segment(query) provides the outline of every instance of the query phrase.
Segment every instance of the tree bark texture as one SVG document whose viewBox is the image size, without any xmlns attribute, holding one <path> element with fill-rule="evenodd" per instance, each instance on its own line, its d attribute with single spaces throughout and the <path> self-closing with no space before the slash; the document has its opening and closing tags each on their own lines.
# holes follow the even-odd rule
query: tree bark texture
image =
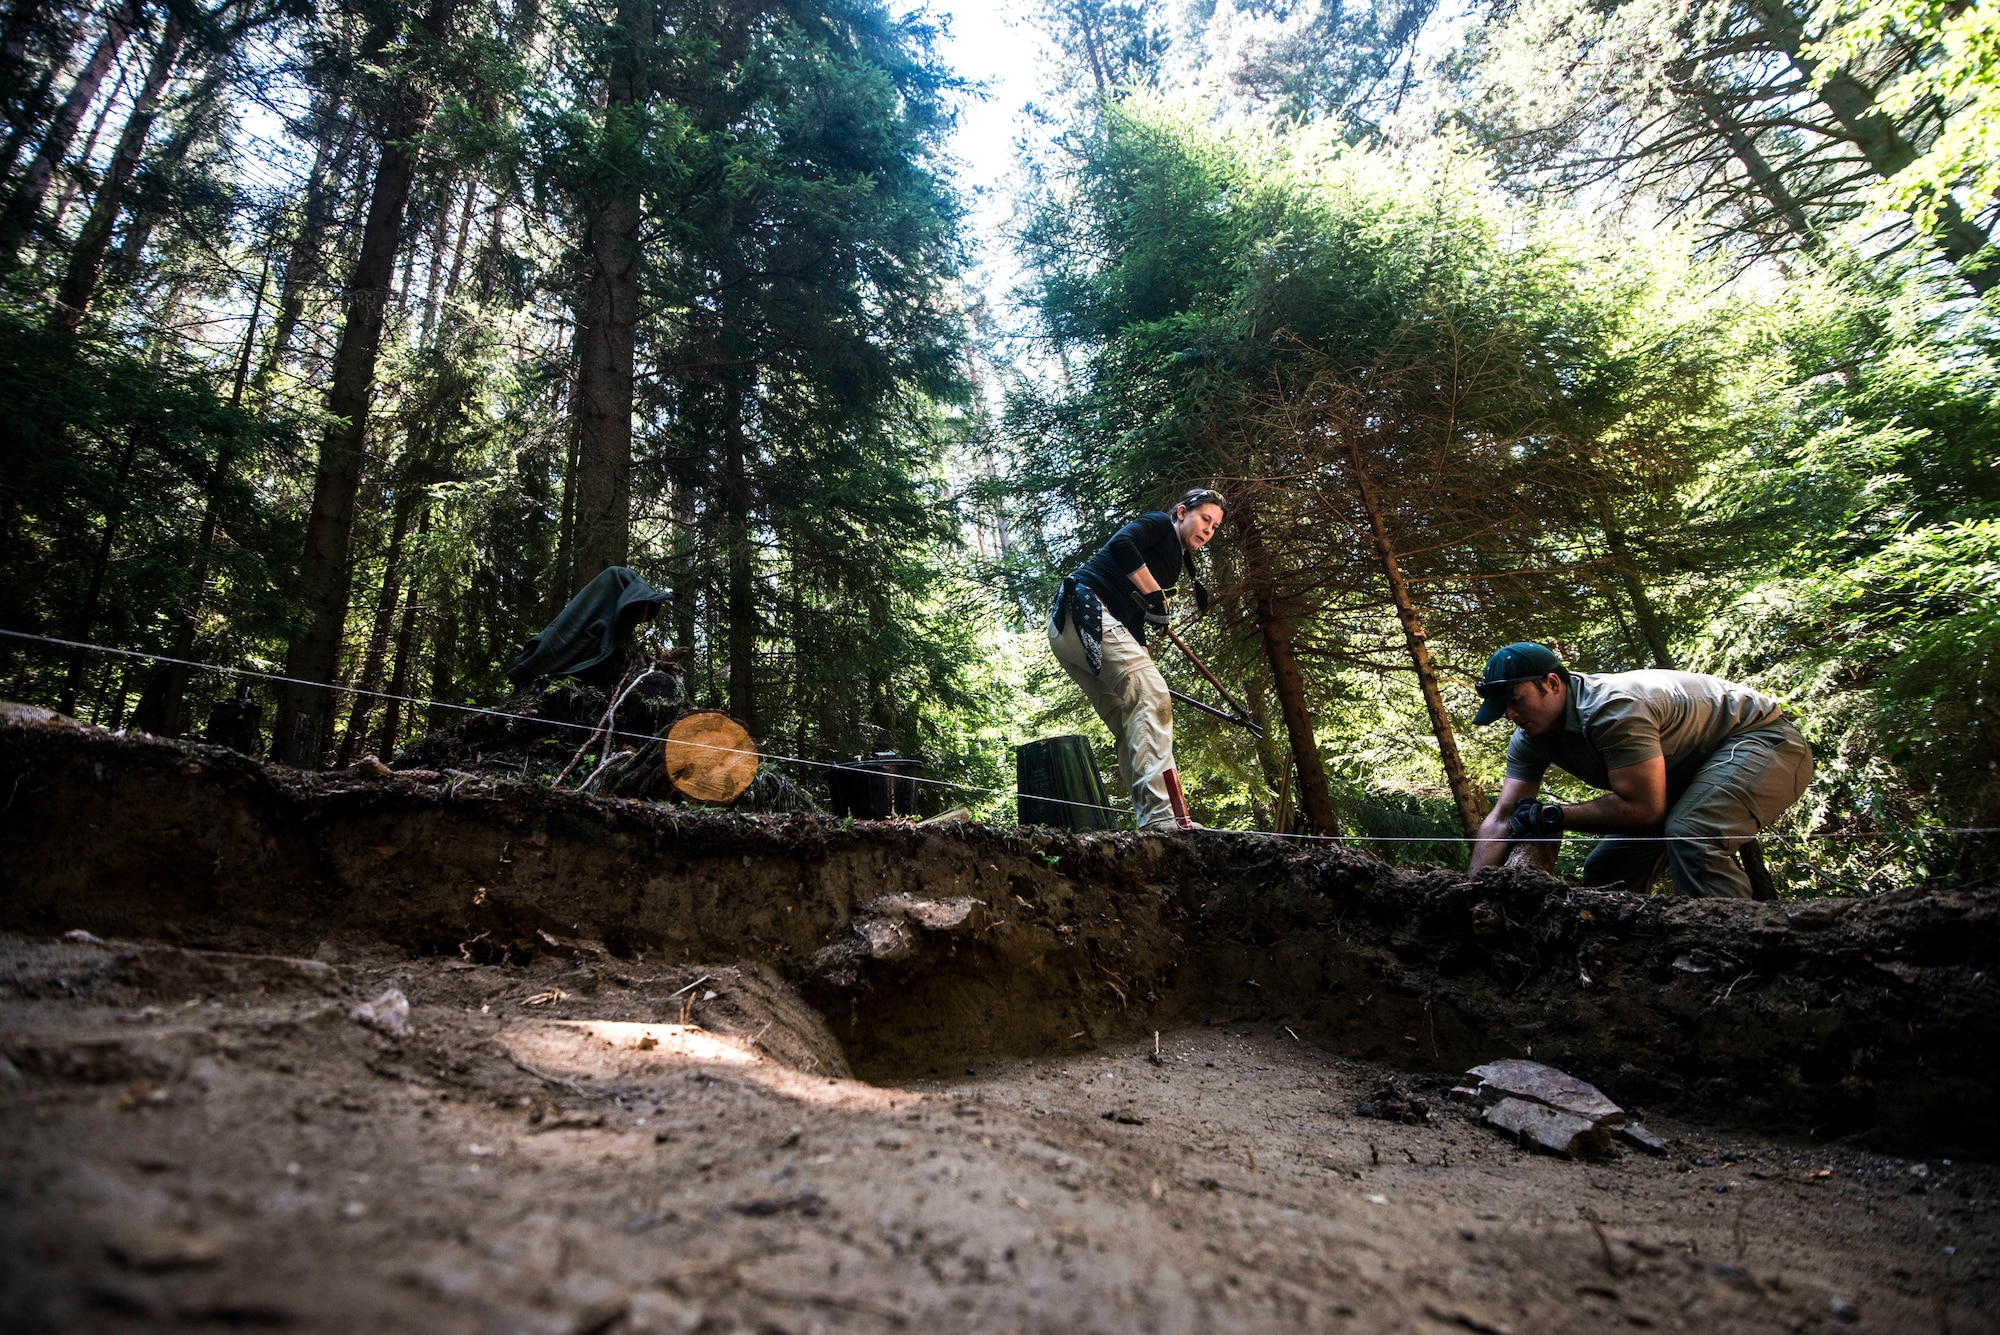
<svg viewBox="0 0 2000 1335">
<path fill-rule="evenodd" d="M 80 73 L 49 127 L 39 151 L 0 217 L 0 265 L 10 265 L 33 224 L 57 168 L 63 163 L 76 132 L 124 44 L 139 27 L 143 17 L 138 0 L 124 0 L 110 15 L 105 32 Z"/>
<path fill-rule="evenodd" d="M 50 316 L 50 329 L 74 335 L 80 328 L 101 277 L 113 229 L 157 115 L 162 96 L 177 64 L 184 38 L 178 19 L 170 14 L 147 75 L 77 241 Z"/>
<path fill-rule="evenodd" d="M 1348 446 L 1352 471 L 1414 667 L 1451 792 L 1467 838 L 1475 837 L 1487 811 L 1484 799 L 1472 787 L 1456 745 L 1454 731 L 1443 704 L 1435 664 L 1428 649 L 1427 636 L 1400 569 L 1396 551 L 1358 446 L 1350 440 Z"/>
<path fill-rule="evenodd" d="M 635 348 L 637 323 L 640 199 L 636 177 L 611 163 L 609 188 L 588 190 L 585 201 L 585 288 L 577 325 L 579 429 L 572 540 L 574 591 L 609 566 L 628 564 L 630 543 L 630 485 Z M 613 152 L 636 152 L 634 123 L 643 105 L 653 23 L 651 0 L 617 0 L 616 29 L 606 82 L 605 140 Z"/>
<path fill-rule="evenodd" d="M 364 462 L 369 404 L 400 234 L 417 169 L 411 141 L 427 127 L 434 106 L 430 97 L 405 86 L 385 131 L 360 249 L 347 296 L 347 311 L 335 357 L 326 410 L 334 422 L 322 440 L 306 537 L 303 585 L 309 625 L 288 651 L 285 676 L 296 679 L 281 690 L 273 747 L 274 759 L 304 768 L 319 764 L 332 718 L 329 687 L 336 671 L 352 591 L 351 545 L 355 501 Z M 458 0 L 432 0 L 422 25 L 434 40 L 443 37 Z"/>
<path fill-rule="evenodd" d="M 1304 684 L 1292 638 L 1290 621 L 1282 609 L 1263 539 L 1254 519 L 1247 514 L 1238 520 L 1237 532 L 1249 572 L 1256 619 L 1272 675 L 1272 683 L 1286 727 L 1298 780 L 1299 796 L 1310 833 L 1330 835 L 1339 833 L 1331 802 L 1330 791 L 1306 699 Z"/>
</svg>

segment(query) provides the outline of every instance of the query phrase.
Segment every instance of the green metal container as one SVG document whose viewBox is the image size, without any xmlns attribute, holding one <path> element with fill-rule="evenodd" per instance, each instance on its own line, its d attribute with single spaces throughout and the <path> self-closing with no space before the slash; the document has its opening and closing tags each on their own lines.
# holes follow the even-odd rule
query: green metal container
<svg viewBox="0 0 2000 1335">
<path fill-rule="evenodd" d="M 1104 787 L 1091 747 L 1081 735 L 1065 735 L 1023 744 L 1016 748 L 1019 823 L 1079 831 L 1114 829 L 1119 824 L 1116 814 L 1109 808 Z"/>
</svg>

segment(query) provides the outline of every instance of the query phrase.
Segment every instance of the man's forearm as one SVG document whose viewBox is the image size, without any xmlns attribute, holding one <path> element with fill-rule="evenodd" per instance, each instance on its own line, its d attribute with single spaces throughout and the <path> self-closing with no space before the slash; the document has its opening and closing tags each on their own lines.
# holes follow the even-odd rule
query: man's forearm
<svg viewBox="0 0 2000 1335">
<path fill-rule="evenodd" d="M 1496 822 L 1490 817 L 1481 825 L 1475 837 L 1468 870 L 1475 873 L 1489 866 L 1497 865 L 1505 856 L 1508 845 L 1505 821 Z"/>
<path fill-rule="evenodd" d="M 1615 793 L 1607 793 L 1586 802 L 1562 805 L 1565 827 L 1572 830 L 1595 832 L 1628 832 L 1646 829 L 1660 824 L 1665 819 L 1665 810 L 1635 802 Z"/>
</svg>

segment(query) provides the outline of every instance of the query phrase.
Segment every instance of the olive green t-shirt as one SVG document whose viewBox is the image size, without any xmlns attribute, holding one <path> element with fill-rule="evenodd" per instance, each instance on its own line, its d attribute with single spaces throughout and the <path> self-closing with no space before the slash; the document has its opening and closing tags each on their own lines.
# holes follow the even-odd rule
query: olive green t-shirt
<svg viewBox="0 0 2000 1335">
<path fill-rule="evenodd" d="M 1564 726 L 1542 737 L 1533 737 L 1517 727 L 1508 745 L 1505 770 L 1507 778 L 1540 781 L 1553 763 L 1596 788 L 1609 789 L 1608 772 L 1663 756 L 1672 788 L 1687 777 L 1731 736 L 1778 724 L 1785 717 L 1778 702 L 1748 687 L 1708 675 L 1653 669 L 1619 673 L 1572 673 Z"/>
</svg>

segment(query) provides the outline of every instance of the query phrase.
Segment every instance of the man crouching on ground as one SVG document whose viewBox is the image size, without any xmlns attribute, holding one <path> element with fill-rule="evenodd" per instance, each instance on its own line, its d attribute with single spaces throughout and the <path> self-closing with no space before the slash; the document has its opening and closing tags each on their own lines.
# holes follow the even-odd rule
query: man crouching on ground
<svg viewBox="0 0 2000 1335">
<path fill-rule="evenodd" d="M 1544 645 L 1515 642 L 1492 655 L 1476 688 L 1483 700 L 1474 724 L 1485 726 L 1504 716 L 1518 725 L 1507 749 L 1504 786 L 1480 829 L 1469 867 L 1474 873 L 1503 859 L 1510 839 L 1557 838 L 1565 829 L 1607 833 L 1583 864 L 1584 885 L 1646 892 L 1665 860 L 1677 895 L 1752 898 L 1751 880 L 1735 855 L 1797 800 L 1810 781 L 1814 762 L 1808 745 L 1776 701 L 1750 688 L 1709 675 L 1662 670 L 1603 673 L 1572 672 Z M 1551 762 L 1607 795 L 1583 803 L 1551 804 L 1536 799 Z"/>
</svg>

